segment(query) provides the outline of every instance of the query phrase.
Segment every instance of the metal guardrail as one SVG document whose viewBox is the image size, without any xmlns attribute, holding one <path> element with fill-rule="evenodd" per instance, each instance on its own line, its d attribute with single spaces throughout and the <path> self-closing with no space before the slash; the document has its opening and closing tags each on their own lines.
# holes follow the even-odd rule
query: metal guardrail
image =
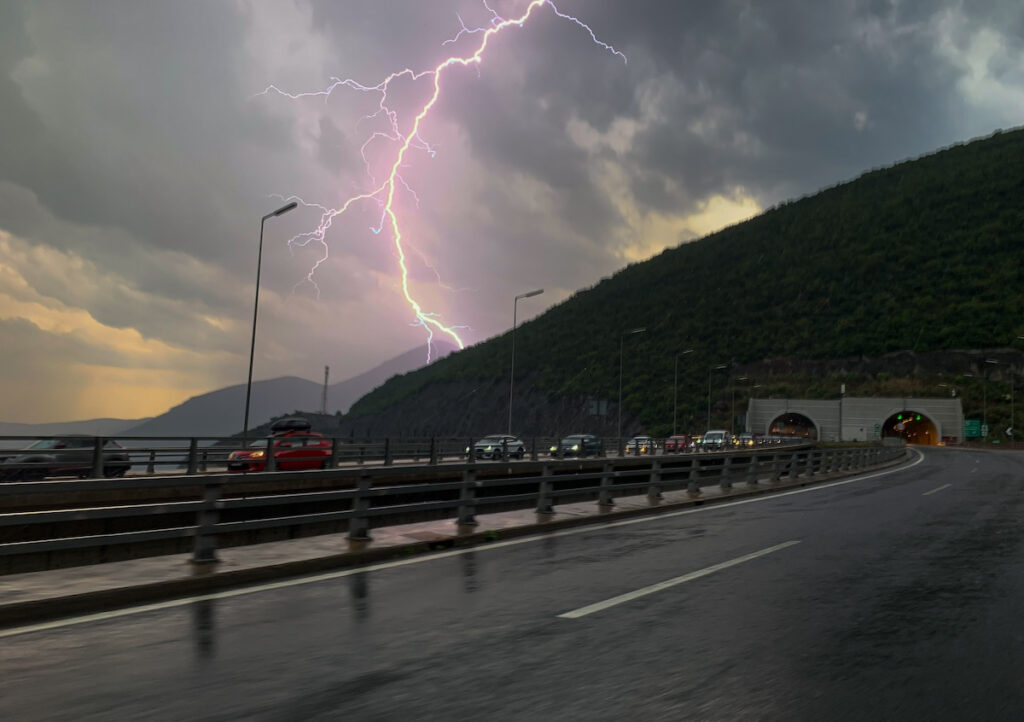
<svg viewBox="0 0 1024 722">
<path fill-rule="evenodd" d="M 247 446 L 237 437 L 90 437 L 58 436 L 0 436 L 0 481 L 38 481 L 46 478 L 69 477 L 87 479 L 166 474 L 194 475 L 229 471 L 229 455 L 234 452 L 274 448 L 276 453 L 266 454 L 255 463 L 264 471 L 293 470 L 300 468 L 335 468 L 348 466 L 412 464 L 426 463 L 432 465 L 465 461 L 475 453 L 476 438 L 381 438 L 323 437 L 317 447 L 308 451 L 279 447 L 297 437 L 270 436 L 253 439 Z M 534 460 L 576 457 L 575 453 L 561 452 L 559 438 L 534 437 L 524 440 L 524 447 L 518 455 L 506 446 L 492 452 L 493 457 L 508 461 L 516 458 Z M 613 457 L 663 455 L 663 440 L 656 440 L 652 448 L 639 444 L 630 445 L 619 439 L 611 446 L 603 446 L 599 456 Z M 786 442 L 776 438 L 772 442 L 750 448 L 777 448 L 781 445 L 808 443 L 800 438 Z M 721 449 L 693 448 L 680 453 L 720 453 L 745 448 L 730 446 Z M 63 445 L 55 448 L 32 448 L 24 442 L 50 442 L 59 442 Z"/>
<path fill-rule="evenodd" d="M 551 514 L 557 502 L 595 498 L 599 505 L 614 506 L 614 497 L 641 490 L 652 500 L 660 499 L 664 490 L 684 489 L 697 496 L 701 487 L 717 483 L 727 490 L 734 483 L 778 483 L 784 478 L 791 481 L 840 472 L 851 472 L 894 460 L 905 455 L 905 448 L 871 447 L 823 449 L 805 448 L 781 450 L 756 449 L 724 454 L 681 454 L 622 459 L 550 460 L 534 464 L 466 463 L 445 468 L 452 480 L 406 483 L 407 477 L 437 469 L 429 466 L 370 470 L 354 469 L 296 474 L 266 472 L 246 475 L 245 480 L 285 480 L 310 474 L 344 478 L 355 483 L 353 488 L 232 498 L 224 493 L 243 479 L 237 475 L 217 474 L 194 479 L 202 488 L 202 498 L 172 503 L 131 504 L 85 509 L 66 509 L 0 514 L 0 534 L 7 530 L 23 540 L 0 543 L 0 573 L 70 565 L 51 556 L 84 549 L 102 550 L 119 549 L 123 558 L 132 558 L 131 547 L 149 543 L 149 550 L 137 550 L 136 557 L 164 553 L 156 543 L 182 544 L 190 538 L 193 562 L 215 562 L 218 541 L 241 532 L 252 544 L 252 532 L 285 528 L 300 529 L 326 524 L 343 526 L 350 541 L 370 540 L 371 521 L 399 523 L 428 518 L 453 518 L 458 526 L 473 526 L 478 509 L 535 508 L 538 514 Z M 0 503 L 7 495 L 98 488 L 138 489 L 182 484 L 184 477 L 110 480 L 106 481 L 20 482 L 0 485 Z M 76 525 L 149 526 L 102 533 L 65 533 Z"/>
</svg>

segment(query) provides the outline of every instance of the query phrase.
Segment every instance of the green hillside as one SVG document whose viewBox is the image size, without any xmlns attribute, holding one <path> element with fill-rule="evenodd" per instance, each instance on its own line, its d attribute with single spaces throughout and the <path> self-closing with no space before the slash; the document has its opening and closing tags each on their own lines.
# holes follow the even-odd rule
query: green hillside
<svg viewBox="0 0 1024 722">
<path fill-rule="evenodd" d="M 921 351 L 1002 347 L 1024 331 L 1024 130 L 1016 130 L 946 149 L 928 156 L 869 173 L 806 198 L 778 206 L 753 219 L 626 268 L 518 328 L 516 348 L 517 393 L 543 393 L 547 399 L 595 397 L 617 399 L 619 344 L 622 331 L 643 325 L 647 332 L 628 338 L 623 407 L 643 425 L 662 425 L 671 418 L 674 353 L 687 347 L 695 350 L 680 363 L 680 402 L 695 410 L 706 391 L 708 367 L 728 361 L 733 366 L 772 358 L 831 359 L 864 355 L 875 356 L 901 349 Z M 507 388 L 510 336 L 505 334 L 453 355 L 425 369 L 394 378 L 353 405 L 350 419 L 376 415 L 399 403 L 407 404 L 433 384 L 472 381 L 493 382 L 496 395 L 502 379 Z"/>
</svg>

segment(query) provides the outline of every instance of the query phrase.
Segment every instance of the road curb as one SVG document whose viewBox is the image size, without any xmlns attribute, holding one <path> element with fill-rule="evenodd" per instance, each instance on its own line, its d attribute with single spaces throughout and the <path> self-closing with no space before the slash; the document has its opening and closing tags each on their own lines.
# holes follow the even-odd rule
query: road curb
<svg viewBox="0 0 1024 722">
<path fill-rule="evenodd" d="M 727 493 L 708 499 L 698 497 L 634 508 L 609 510 L 591 515 L 541 521 L 505 529 L 453 534 L 435 541 L 417 541 L 373 549 L 350 550 L 309 559 L 295 560 L 244 569 L 213 570 L 206 572 L 193 568 L 193 573 L 169 580 L 118 587 L 49 598 L 0 604 L 0 628 L 5 628 L 189 596 L 205 594 L 267 581 L 371 564 L 396 558 L 459 547 L 485 546 L 491 542 L 569 528 L 641 516 L 652 516 L 689 507 L 721 504 L 747 497 L 760 496 L 857 476 L 906 463 L 910 457 L 909 452 L 902 457 L 850 473 L 840 472 L 781 483 L 761 482 L 754 486 L 743 485 Z"/>
</svg>

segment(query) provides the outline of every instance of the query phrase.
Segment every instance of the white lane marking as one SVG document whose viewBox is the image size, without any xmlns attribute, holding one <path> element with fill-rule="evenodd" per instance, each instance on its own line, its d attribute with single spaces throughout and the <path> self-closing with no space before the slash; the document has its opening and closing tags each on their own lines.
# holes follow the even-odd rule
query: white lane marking
<svg viewBox="0 0 1024 722">
<path fill-rule="evenodd" d="M 558 615 L 559 618 L 574 619 L 586 616 L 635 599 L 673 587 L 755 559 L 798 544 L 800 540 L 793 540 L 770 547 L 689 573 L 598 602 Z"/>
<path fill-rule="evenodd" d="M 922 496 L 927 496 L 936 493 L 952 486 L 952 484 L 948 483 L 941 486 L 931 490 L 923 493 Z"/>
<path fill-rule="evenodd" d="M 911 449 L 918 457 L 912 463 L 848 479 L 708 506 L 703 506 L 672 512 L 577 527 L 476 546 L 352 568 L 310 576 L 305 576 L 241 588 L 142 605 L 0 630 L 0 639 L 27 633 L 57 629 L 78 624 L 112 619 L 124 616 L 185 606 L 196 602 L 227 599 L 242 595 L 337 579 L 357 574 L 434 561 L 460 555 L 520 545 L 548 539 L 598 531 L 605 529 L 664 520 L 670 518 L 730 508 L 735 506 L 777 499 L 786 496 L 828 489 L 884 476 L 913 468 L 924 460 L 924 454 L 916 449 Z"/>
</svg>

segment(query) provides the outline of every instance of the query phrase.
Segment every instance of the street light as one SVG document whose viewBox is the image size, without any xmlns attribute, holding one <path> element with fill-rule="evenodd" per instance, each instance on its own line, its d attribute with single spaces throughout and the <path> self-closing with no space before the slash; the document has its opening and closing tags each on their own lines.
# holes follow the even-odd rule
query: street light
<svg viewBox="0 0 1024 722">
<path fill-rule="evenodd" d="M 983 420 L 982 424 L 983 428 L 983 438 L 987 438 L 988 434 L 987 415 L 987 384 L 988 378 L 987 367 L 982 367 L 983 373 Z M 989 359 L 985 359 L 984 363 L 989 364 L 996 365 L 1000 363 L 998 360 Z"/>
<path fill-rule="evenodd" d="M 243 429 L 243 443 L 247 442 L 247 435 L 249 420 L 254 353 L 257 323 L 262 251 L 264 224 L 268 218 L 279 216 L 297 207 L 297 202 L 293 201 L 261 217 L 261 224 L 259 242 L 254 308 L 251 342 L 248 374 Z"/>
<path fill-rule="evenodd" d="M 735 435 L 734 425 L 736 416 L 735 413 L 735 399 L 736 381 L 749 381 L 753 380 L 746 376 L 735 377 L 732 386 L 731 418 L 730 425 L 730 433 Z M 753 384 L 749 387 L 751 391 L 752 389 L 760 388 L 760 384 Z M 748 415 L 749 413 L 749 396 L 748 398 Z"/>
<path fill-rule="evenodd" d="M 711 412 L 711 379 L 713 371 L 727 368 L 727 364 L 719 364 L 709 368 L 708 375 L 707 413 L 707 423 L 706 430 L 710 430 L 711 426 L 710 424 Z"/>
<path fill-rule="evenodd" d="M 678 366 L 679 358 L 682 356 L 693 352 L 692 348 L 676 353 L 675 358 L 674 383 L 673 387 L 674 391 L 673 419 L 672 430 L 672 434 L 676 436 L 677 430 L 677 416 L 678 394 Z"/>
<path fill-rule="evenodd" d="M 517 323 L 517 305 L 519 300 L 539 295 L 543 293 L 544 289 L 539 289 L 514 296 L 514 310 L 512 334 L 511 366 L 510 375 L 510 386 L 508 410 L 508 423 L 507 434 L 512 435 L 512 406 L 514 379 L 515 351 L 515 335 Z"/>
<path fill-rule="evenodd" d="M 622 387 L 623 355 L 624 341 L 627 336 L 633 335 L 645 332 L 646 327 L 640 327 L 622 333 L 620 337 L 619 380 L 618 403 L 618 447 L 620 455 L 622 450 Z"/>
</svg>

